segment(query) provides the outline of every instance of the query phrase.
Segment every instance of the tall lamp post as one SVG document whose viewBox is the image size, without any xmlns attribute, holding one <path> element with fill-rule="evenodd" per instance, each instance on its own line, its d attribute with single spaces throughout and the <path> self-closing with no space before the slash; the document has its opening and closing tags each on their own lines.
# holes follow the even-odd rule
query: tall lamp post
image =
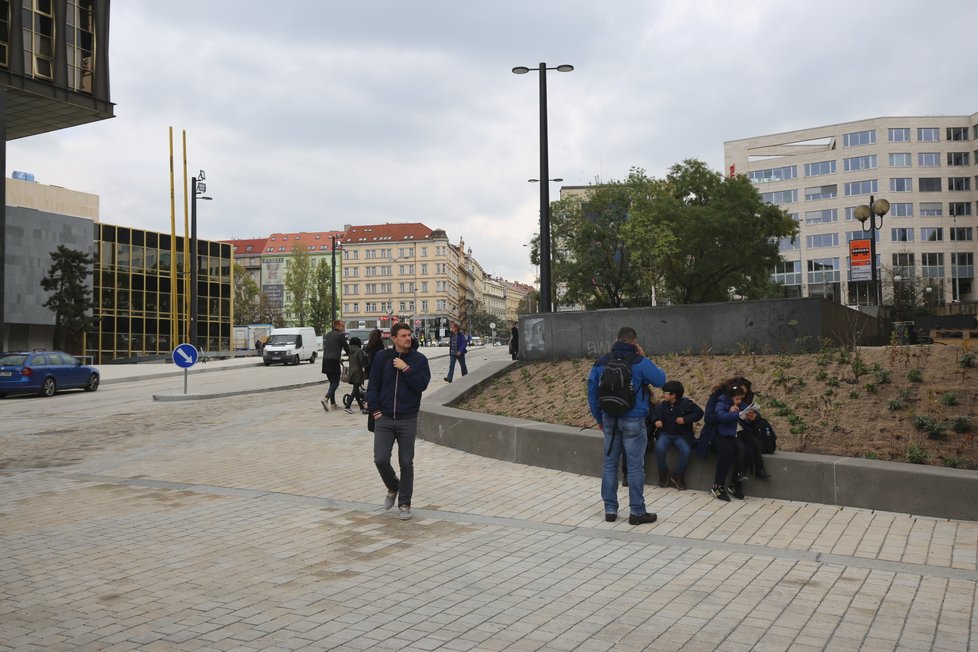
<svg viewBox="0 0 978 652">
<path fill-rule="evenodd" d="M 331 319 L 330 328 L 332 328 L 332 323 L 336 321 L 337 316 L 336 309 L 336 252 L 337 240 L 342 237 L 335 235 L 331 235 Z"/>
<path fill-rule="evenodd" d="M 540 182 L 540 215 L 541 301 L 540 313 L 552 313 L 550 232 L 549 205 L 549 183 Z M 511 71 L 516 74 L 526 74 L 532 70 L 539 70 L 540 144 L 540 180 L 549 180 L 546 70 L 555 70 L 562 72 L 569 72 L 575 69 L 572 65 L 564 64 L 550 68 L 542 61 L 537 68 L 529 68 L 524 66 L 514 67 Z"/>
<path fill-rule="evenodd" d="M 881 304 L 881 297 L 880 286 L 878 282 L 876 243 L 877 232 L 883 229 L 883 218 L 890 208 L 890 203 L 885 199 L 875 200 L 871 194 L 869 205 L 863 204 L 855 207 L 853 216 L 861 222 L 863 231 L 871 234 L 870 240 L 871 270 L 871 282 L 877 307 Z"/>
<path fill-rule="evenodd" d="M 191 281 L 190 306 L 190 344 L 198 349 L 198 252 L 197 229 L 197 201 L 198 197 L 203 200 L 210 200 L 213 198 L 202 194 L 206 192 L 206 185 L 203 181 L 206 177 L 205 172 L 201 169 L 197 176 L 192 178 L 191 211 L 190 272 Z"/>
</svg>

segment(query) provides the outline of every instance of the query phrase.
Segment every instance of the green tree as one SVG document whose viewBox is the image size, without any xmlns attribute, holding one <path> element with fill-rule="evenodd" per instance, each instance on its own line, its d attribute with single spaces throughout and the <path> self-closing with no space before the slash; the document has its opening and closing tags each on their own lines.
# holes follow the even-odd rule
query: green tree
<svg viewBox="0 0 978 652">
<path fill-rule="evenodd" d="M 235 263 L 234 268 L 234 291 L 235 295 L 234 312 L 234 323 L 241 325 L 255 323 L 266 323 L 259 321 L 261 290 L 242 265 Z"/>
<path fill-rule="evenodd" d="M 489 336 L 491 332 L 490 324 L 495 323 L 498 331 L 504 320 L 487 311 L 481 302 L 477 302 L 475 309 L 470 315 L 467 332 L 472 335 Z"/>
<path fill-rule="evenodd" d="M 331 329 L 333 300 L 332 295 L 332 266 L 327 260 L 321 259 L 316 266 L 310 306 L 310 321 L 318 334 L 322 334 Z M 337 301 L 337 312 L 340 307 Z"/>
<path fill-rule="evenodd" d="M 309 308 L 313 283 L 313 265 L 311 256 L 305 247 L 301 245 L 297 245 L 292 248 L 292 253 L 285 279 L 285 288 L 289 295 L 288 309 L 296 326 L 305 326 Z"/>
<path fill-rule="evenodd" d="M 664 288 L 672 300 L 678 303 L 694 303 L 729 300 L 731 288 L 735 294 L 747 299 L 769 297 L 772 291 L 770 273 L 780 258 L 778 238 L 797 235 L 797 223 L 778 207 L 764 203 L 753 184 L 743 175 L 731 178 L 711 170 L 700 160 L 688 160 L 672 167 L 665 181 L 665 194 L 657 199 L 659 217 L 667 220 L 673 235 L 674 252 L 664 261 L 663 274 Z"/>
<path fill-rule="evenodd" d="M 94 260 L 91 255 L 59 245 L 56 251 L 50 253 L 52 264 L 47 275 L 41 282 L 42 289 L 52 293 L 43 304 L 55 313 L 55 324 L 53 342 L 54 347 L 76 354 L 82 354 L 81 337 L 83 333 L 92 329 L 94 324 L 90 313 L 94 306 L 87 280 Z"/>
</svg>

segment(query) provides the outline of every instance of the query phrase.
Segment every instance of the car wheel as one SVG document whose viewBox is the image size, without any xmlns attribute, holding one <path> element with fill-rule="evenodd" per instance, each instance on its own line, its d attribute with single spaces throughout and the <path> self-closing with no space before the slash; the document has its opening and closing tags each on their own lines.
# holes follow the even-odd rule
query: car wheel
<svg viewBox="0 0 978 652">
<path fill-rule="evenodd" d="M 317 358 L 317 353 L 319 352 L 313 352 L 312 357 L 311 355 L 310 362 L 311 364 L 315 364 L 315 362 Z"/>
<path fill-rule="evenodd" d="M 40 391 L 40 395 L 46 397 L 51 397 L 56 393 L 57 389 L 56 382 L 53 377 L 47 377 L 43 382 L 42 387 Z"/>
<path fill-rule="evenodd" d="M 100 383 L 100 379 L 99 374 L 93 372 L 89 377 L 88 381 L 84 387 L 84 390 L 87 391 L 92 392 L 97 390 Z"/>
<path fill-rule="evenodd" d="M 293 364 L 297 367 L 300 363 L 301 362 L 299 354 L 296 354 L 294 357 Z"/>
<path fill-rule="evenodd" d="M 266 367 L 270 366 L 271 362 L 269 361 L 264 361 L 263 363 Z"/>
</svg>

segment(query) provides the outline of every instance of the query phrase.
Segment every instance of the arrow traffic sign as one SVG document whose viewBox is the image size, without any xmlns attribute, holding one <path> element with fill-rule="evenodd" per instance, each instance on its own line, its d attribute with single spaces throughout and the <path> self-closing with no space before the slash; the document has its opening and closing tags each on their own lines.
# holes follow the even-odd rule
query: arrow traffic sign
<svg viewBox="0 0 978 652">
<path fill-rule="evenodd" d="M 192 344 L 186 343 L 181 343 L 172 351 L 172 361 L 178 366 L 185 369 L 192 367 L 198 360 L 199 356 L 199 352 Z"/>
</svg>

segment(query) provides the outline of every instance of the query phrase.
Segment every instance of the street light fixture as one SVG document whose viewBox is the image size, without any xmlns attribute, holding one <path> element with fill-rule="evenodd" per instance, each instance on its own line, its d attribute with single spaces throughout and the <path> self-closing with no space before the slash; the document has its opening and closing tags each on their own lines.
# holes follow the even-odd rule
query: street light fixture
<svg viewBox="0 0 978 652">
<path fill-rule="evenodd" d="M 331 317 L 330 328 L 332 328 L 332 323 L 336 321 L 336 252 L 337 240 L 341 240 L 341 236 L 334 235 L 329 236 L 331 237 Z"/>
<path fill-rule="evenodd" d="M 190 266 L 191 286 L 190 309 L 190 344 L 198 348 L 198 264 L 197 217 L 196 207 L 198 197 L 203 200 L 212 200 L 212 197 L 204 196 L 206 185 L 203 181 L 206 177 L 205 172 L 201 169 L 197 176 L 192 178 L 191 211 L 191 243 Z"/>
<path fill-rule="evenodd" d="M 871 194 L 869 205 L 864 204 L 854 207 L 853 216 L 861 222 L 863 231 L 871 233 L 870 244 L 871 266 L 871 282 L 877 307 L 881 304 L 881 294 L 877 276 L 876 232 L 882 230 L 883 224 L 883 218 L 890 208 L 890 203 L 885 199 L 875 200 Z M 877 217 L 880 218 L 877 225 Z"/>
<path fill-rule="evenodd" d="M 551 272 L 550 232 L 549 201 L 549 183 L 540 183 L 540 234 L 541 242 L 540 246 L 541 266 L 541 302 L 540 313 L 552 313 Z M 539 179 L 549 180 L 548 140 L 547 117 L 547 95 L 546 74 L 547 70 L 555 70 L 559 72 L 569 72 L 575 69 L 572 65 L 564 64 L 548 68 L 545 62 L 541 62 L 537 68 L 519 66 L 512 69 L 513 74 L 526 74 L 533 70 L 539 71 L 540 144 L 540 172 Z"/>
</svg>

